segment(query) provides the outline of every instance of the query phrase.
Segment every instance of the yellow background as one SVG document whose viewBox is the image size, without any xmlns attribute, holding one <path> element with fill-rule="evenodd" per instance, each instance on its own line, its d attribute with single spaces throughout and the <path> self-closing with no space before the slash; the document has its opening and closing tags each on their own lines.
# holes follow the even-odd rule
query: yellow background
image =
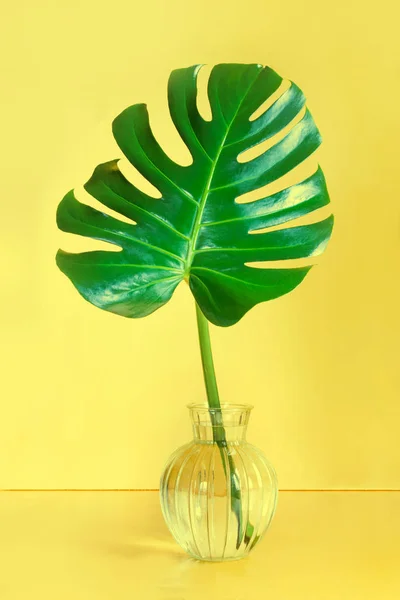
<svg viewBox="0 0 400 600">
<path fill-rule="evenodd" d="M 171 69 L 198 63 L 238 62 L 267 64 L 300 85 L 325 140 L 318 157 L 326 175 L 336 219 L 332 240 L 320 263 L 291 295 L 257 306 L 236 327 L 212 329 L 216 365 L 222 399 L 231 402 L 249 402 L 255 405 L 248 431 L 248 440 L 263 449 L 277 470 L 281 489 L 342 488 L 400 488 L 399 401 L 399 294 L 400 205 L 398 189 L 399 91 L 398 7 L 394 1 L 384 0 L 374 5 L 363 0 L 265 2 L 260 0 L 118 2 L 26 0 L 6 5 L 2 21 L 1 133 L 2 205 L 0 224 L 2 286 L 1 301 L 1 339 L 0 488 L 157 488 L 161 470 L 169 454 L 192 436 L 186 403 L 204 400 L 193 301 L 185 285 L 181 285 L 168 305 L 146 319 L 128 320 L 102 311 L 85 302 L 55 266 L 56 249 L 91 249 L 99 245 L 58 232 L 55 223 L 56 206 L 66 191 L 85 182 L 97 163 L 121 156 L 111 135 L 111 121 L 126 105 L 147 101 L 156 134 L 173 156 L 182 152 L 167 116 L 166 83 Z"/>
</svg>

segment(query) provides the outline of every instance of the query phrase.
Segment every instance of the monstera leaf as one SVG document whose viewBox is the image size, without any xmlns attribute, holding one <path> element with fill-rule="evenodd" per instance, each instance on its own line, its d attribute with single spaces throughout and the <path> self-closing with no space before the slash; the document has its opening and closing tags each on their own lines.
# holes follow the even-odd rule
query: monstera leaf
<svg viewBox="0 0 400 600">
<path fill-rule="evenodd" d="M 72 190 L 61 201 L 57 214 L 58 227 L 65 231 L 105 241 L 120 247 L 120 251 L 93 251 L 75 254 L 58 250 L 57 263 L 85 299 L 101 308 L 126 317 L 144 317 L 166 303 L 182 279 L 187 281 L 197 302 L 206 318 L 216 325 L 229 326 L 239 321 L 246 312 L 258 303 L 278 297 L 292 290 L 301 282 L 311 267 L 274 268 L 273 261 L 308 257 L 322 253 L 330 236 L 333 223 L 332 216 L 311 224 L 275 228 L 326 205 L 330 201 L 321 168 L 305 180 L 264 198 L 245 203 L 236 201 L 238 197 L 279 179 L 301 163 L 314 152 L 321 142 L 320 135 L 308 110 L 292 128 L 287 127 L 305 105 L 305 99 L 300 89 L 293 83 L 256 119 L 249 118 L 281 86 L 282 78 L 270 68 L 255 64 L 219 64 L 212 69 L 208 85 L 208 95 L 212 113 L 211 121 L 204 120 L 197 109 L 197 78 L 200 66 L 178 69 L 171 73 L 168 86 L 169 109 L 174 123 L 193 159 L 189 166 L 178 165 L 168 157 L 152 134 L 146 104 L 136 104 L 123 111 L 113 122 L 113 134 L 124 155 L 144 177 L 160 191 L 162 199 L 149 196 L 127 180 L 119 169 L 118 159 L 98 165 L 84 188 L 103 205 L 130 219 L 132 223 L 121 221 L 77 201 Z M 237 157 L 246 150 L 280 133 L 285 128 L 289 129 L 283 138 L 253 160 L 238 162 Z M 251 263 L 268 261 L 264 268 L 254 268 Z M 273 231 L 254 232 L 274 226 Z"/>
</svg>

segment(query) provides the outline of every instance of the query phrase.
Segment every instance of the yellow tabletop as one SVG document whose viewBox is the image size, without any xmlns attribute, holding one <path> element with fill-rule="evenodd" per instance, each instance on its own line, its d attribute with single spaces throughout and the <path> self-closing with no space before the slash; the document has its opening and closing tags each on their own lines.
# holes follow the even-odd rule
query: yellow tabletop
<svg viewBox="0 0 400 600">
<path fill-rule="evenodd" d="M 400 596 L 400 492 L 281 492 L 276 515 L 269 531 L 260 544 L 245 560 L 223 563 L 203 563 L 191 558 L 174 542 L 163 521 L 157 491 L 108 492 L 0 492 L 0 600 L 73 600 L 198 600 L 206 598 L 210 600 L 315 600 L 398 600 Z"/>
</svg>

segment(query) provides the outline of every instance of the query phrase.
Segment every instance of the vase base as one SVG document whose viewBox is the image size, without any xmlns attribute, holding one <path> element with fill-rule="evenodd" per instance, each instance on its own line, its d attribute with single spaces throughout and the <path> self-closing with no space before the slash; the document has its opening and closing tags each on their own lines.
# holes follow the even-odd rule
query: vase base
<svg viewBox="0 0 400 600">
<path fill-rule="evenodd" d="M 228 557 L 224 558 L 225 557 L 207 558 L 201 557 L 191 553 L 187 552 L 188 556 L 189 556 L 194 559 L 203 562 L 225 562 L 236 561 L 244 559 L 248 558 L 248 554 L 241 556 Z"/>
</svg>

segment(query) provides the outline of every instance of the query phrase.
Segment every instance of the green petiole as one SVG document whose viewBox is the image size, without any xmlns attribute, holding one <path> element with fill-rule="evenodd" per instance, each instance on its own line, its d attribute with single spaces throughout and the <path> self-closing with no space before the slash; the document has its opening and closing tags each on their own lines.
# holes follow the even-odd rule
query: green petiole
<svg viewBox="0 0 400 600">
<path fill-rule="evenodd" d="M 210 408 L 221 408 L 212 354 L 208 322 L 196 302 L 196 310 L 200 347 L 204 378 L 207 394 L 208 404 Z M 247 542 L 250 539 L 254 529 L 250 522 L 246 524 L 246 528 L 245 533 L 242 515 L 242 504 L 241 491 L 237 481 L 235 464 L 233 458 L 228 451 L 228 460 L 230 476 L 231 507 L 236 517 L 238 524 L 238 528 L 236 546 L 238 549 L 243 539 Z M 213 426 L 213 437 L 219 448 L 222 460 L 225 476 L 227 473 L 227 467 L 225 454 L 223 448 L 227 448 L 226 434 L 223 423 L 221 411 L 211 411 L 210 413 Z"/>
</svg>

